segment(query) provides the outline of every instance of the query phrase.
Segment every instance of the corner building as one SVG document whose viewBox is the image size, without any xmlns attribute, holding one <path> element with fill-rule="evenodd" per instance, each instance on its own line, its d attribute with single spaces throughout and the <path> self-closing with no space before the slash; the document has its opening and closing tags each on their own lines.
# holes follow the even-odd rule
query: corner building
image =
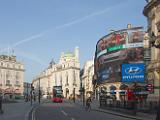
<svg viewBox="0 0 160 120">
<path fill-rule="evenodd" d="M 143 51 L 144 43 L 143 45 L 144 34 L 145 34 L 142 27 L 132 27 L 130 28 L 124 29 L 112 32 L 109 34 L 103 37 L 97 42 L 95 55 L 94 64 L 94 74 L 93 81 L 95 92 L 95 94 L 98 98 L 99 100 L 99 95 L 104 94 L 108 96 L 110 96 L 116 99 L 117 100 L 122 100 L 124 97 L 126 89 L 128 88 L 132 89 L 133 83 L 136 82 L 143 87 L 144 83 L 144 74 L 142 77 L 143 77 L 143 81 L 141 82 L 142 81 L 139 82 L 137 78 L 133 81 L 129 81 L 129 78 L 127 78 L 128 82 L 124 82 L 122 78 L 126 79 L 122 75 L 122 65 L 135 63 L 138 64 L 144 64 L 144 60 L 143 62 L 144 56 L 144 49 Z"/>
<path fill-rule="evenodd" d="M 23 90 L 24 90 L 23 86 L 24 78 L 24 66 L 22 62 L 17 61 L 16 56 L 0 55 L 0 93 L 2 93 L 3 94 L 5 98 L 9 98 L 11 99 L 17 96 L 22 96 L 23 94 Z"/>
<path fill-rule="evenodd" d="M 47 69 L 46 69 L 39 75 L 33 80 L 33 85 L 35 88 L 36 93 L 38 93 L 39 88 L 39 84 L 40 84 L 40 88 L 43 95 L 43 96 L 50 95 L 52 96 L 53 92 L 53 86 L 62 86 L 63 94 L 64 97 L 66 98 L 73 97 L 74 91 L 75 91 L 76 98 L 77 97 L 79 97 L 80 83 L 80 71 L 79 54 L 79 49 L 80 48 L 76 47 L 74 53 L 70 52 L 63 53 L 62 52 L 60 58 L 59 63 L 57 63 L 57 64 L 53 61 L 52 60 Z"/>
<path fill-rule="evenodd" d="M 152 93 L 148 97 L 149 99 L 147 100 L 152 101 L 160 101 L 160 1 L 158 0 L 148 0 L 146 6 L 144 8 L 143 13 L 147 18 L 148 24 L 148 28 L 147 33 L 148 31 L 149 46 L 146 48 L 148 52 L 149 58 L 150 58 L 148 63 L 147 66 L 147 82 L 153 86 L 154 86 L 154 89 Z"/>
</svg>

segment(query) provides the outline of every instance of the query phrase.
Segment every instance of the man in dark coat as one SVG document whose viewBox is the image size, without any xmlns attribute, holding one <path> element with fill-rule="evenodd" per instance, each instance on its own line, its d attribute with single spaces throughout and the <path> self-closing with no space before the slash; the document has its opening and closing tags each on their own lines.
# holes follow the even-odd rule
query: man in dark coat
<svg viewBox="0 0 160 120">
<path fill-rule="evenodd" d="M 160 120 L 160 104 L 157 109 L 157 113 L 156 120 Z"/>
</svg>

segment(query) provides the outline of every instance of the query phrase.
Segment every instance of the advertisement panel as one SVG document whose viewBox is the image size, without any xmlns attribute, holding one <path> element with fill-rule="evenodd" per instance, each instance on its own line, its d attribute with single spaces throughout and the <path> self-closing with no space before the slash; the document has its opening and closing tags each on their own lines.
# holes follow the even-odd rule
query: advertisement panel
<svg viewBox="0 0 160 120">
<path fill-rule="evenodd" d="M 94 61 L 95 69 L 95 74 L 97 75 L 98 83 L 107 82 L 118 82 L 122 80 L 121 71 L 122 73 L 121 65 L 125 63 L 129 64 L 130 63 L 143 63 L 144 53 L 143 45 L 144 47 L 143 41 L 144 37 L 144 33 L 140 27 L 136 27 L 138 28 L 129 29 L 125 29 L 113 32 L 105 36 L 99 40 L 96 47 L 95 58 L 95 63 Z"/>
<path fill-rule="evenodd" d="M 140 64 L 122 64 L 122 82 L 144 82 L 144 64 L 142 63 L 138 63 Z"/>
<path fill-rule="evenodd" d="M 106 36 L 99 41 L 97 45 L 97 53 L 98 53 L 110 47 L 113 47 L 118 45 L 122 45 L 126 43 L 126 40 L 128 36 L 126 31 L 122 31 L 118 32 L 115 32 L 111 34 L 110 34 L 107 36 Z"/>
</svg>

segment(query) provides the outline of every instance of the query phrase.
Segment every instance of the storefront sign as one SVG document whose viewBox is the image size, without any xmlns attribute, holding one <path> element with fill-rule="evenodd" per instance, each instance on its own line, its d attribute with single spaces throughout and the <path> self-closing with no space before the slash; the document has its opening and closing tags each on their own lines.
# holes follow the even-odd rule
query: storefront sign
<svg viewBox="0 0 160 120">
<path fill-rule="evenodd" d="M 113 47 L 108 48 L 108 52 L 111 52 L 112 51 L 124 49 L 124 46 L 122 45 L 118 45 Z"/>
<path fill-rule="evenodd" d="M 141 42 L 139 43 L 133 43 L 127 44 L 123 47 L 126 48 L 132 48 L 143 47 L 144 45 L 145 44 Z"/>
</svg>

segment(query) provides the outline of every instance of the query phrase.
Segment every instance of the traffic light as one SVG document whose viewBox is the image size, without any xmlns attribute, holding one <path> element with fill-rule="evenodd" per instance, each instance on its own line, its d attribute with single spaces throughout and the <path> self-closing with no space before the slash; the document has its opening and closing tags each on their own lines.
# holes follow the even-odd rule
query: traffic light
<svg viewBox="0 0 160 120">
<path fill-rule="evenodd" d="M 146 87 L 146 91 L 150 91 L 148 92 L 152 93 L 154 92 L 154 86 L 151 84 L 147 84 Z"/>
</svg>

